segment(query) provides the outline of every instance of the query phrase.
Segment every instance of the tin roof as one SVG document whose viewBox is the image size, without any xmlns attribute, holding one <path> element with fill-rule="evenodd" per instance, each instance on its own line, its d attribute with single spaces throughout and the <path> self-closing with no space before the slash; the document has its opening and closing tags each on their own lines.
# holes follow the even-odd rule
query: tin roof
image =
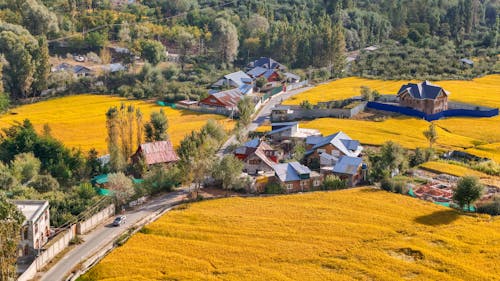
<svg viewBox="0 0 500 281">
<path fill-rule="evenodd" d="M 152 142 L 141 144 L 139 149 L 143 156 L 146 164 L 149 165 L 161 163 L 166 163 L 175 162 L 179 160 L 179 158 L 176 153 L 170 141 L 166 140 L 167 141 L 162 141 Z"/>
</svg>

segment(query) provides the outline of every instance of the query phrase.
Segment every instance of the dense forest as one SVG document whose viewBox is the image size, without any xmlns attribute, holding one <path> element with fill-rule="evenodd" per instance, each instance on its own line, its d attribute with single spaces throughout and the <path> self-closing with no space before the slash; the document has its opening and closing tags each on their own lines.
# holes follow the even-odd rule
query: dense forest
<svg viewBox="0 0 500 281">
<path fill-rule="evenodd" d="M 160 77 L 171 89 L 162 95 L 183 95 L 200 96 L 204 88 L 224 71 L 239 67 L 258 57 L 269 56 L 293 69 L 302 69 L 298 74 L 313 76 L 315 70 L 324 79 L 352 74 L 386 79 L 409 78 L 449 78 L 453 79 L 470 78 L 499 70 L 498 64 L 499 2 L 495 0 L 341 0 L 233 1 L 177 0 L 0 0 L 0 50 L 3 68 L 3 87 L 13 100 L 35 96 L 48 87 L 57 87 L 62 79 L 50 75 L 49 56 L 91 52 L 97 54 L 105 61 L 108 56 L 105 48 L 111 44 L 129 48 L 154 66 L 165 59 L 163 50 L 179 55 L 179 68 L 161 69 Z M 117 81 L 112 79 L 102 91 L 117 92 L 120 85 L 122 94 L 148 98 L 148 85 L 134 90 L 134 83 L 141 80 L 128 76 Z M 359 50 L 359 55 L 351 67 L 345 68 L 345 56 Z M 458 62 L 462 58 L 470 58 L 476 63 L 471 70 Z M 378 50 L 370 52 L 362 50 L 370 45 L 378 45 Z M 71 90 L 80 91 L 90 85 L 84 83 Z M 134 63 L 126 58 L 124 63 Z"/>
</svg>

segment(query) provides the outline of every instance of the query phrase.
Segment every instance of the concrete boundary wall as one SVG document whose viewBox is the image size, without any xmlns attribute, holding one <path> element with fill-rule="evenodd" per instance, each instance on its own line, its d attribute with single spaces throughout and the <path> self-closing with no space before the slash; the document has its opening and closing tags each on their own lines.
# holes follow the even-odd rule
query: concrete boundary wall
<svg viewBox="0 0 500 281">
<path fill-rule="evenodd" d="M 98 213 L 94 215 L 85 221 L 79 222 L 76 225 L 76 234 L 80 235 L 85 233 L 92 229 L 96 226 L 100 224 L 104 221 L 110 217 L 114 216 L 115 212 L 115 206 L 116 205 L 112 204 L 107 207 Z"/>
<path fill-rule="evenodd" d="M 39 271 L 45 266 L 57 255 L 69 246 L 71 240 L 78 234 L 82 234 L 92 229 L 96 226 L 104 221 L 111 216 L 113 216 L 115 211 L 115 207 L 113 204 L 86 220 L 70 226 L 70 227 L 58 234 L 47 243 L 44 247 L 44 250 L 40 254 L 24 272 L 18 277 L 17 281 L 27 281 L 33 279 L 38 271 Z"/>
<path fill-rule="evenodd" d="M 350 118 L 361 112 L 365 109 L 367 102 L 361 102 L 360 104 L 350 109 L 341 108 L 321 109 L 305 109 L 299 106 L 283 106 L 289 109 L 289 113 L 286 114 L 286 116 L 280 116 L 271 112 L 271 121 L 274 122 L 289 121 L 307 119 L 312 119 L 329 117 L 344 118 Z"/>
</svg>

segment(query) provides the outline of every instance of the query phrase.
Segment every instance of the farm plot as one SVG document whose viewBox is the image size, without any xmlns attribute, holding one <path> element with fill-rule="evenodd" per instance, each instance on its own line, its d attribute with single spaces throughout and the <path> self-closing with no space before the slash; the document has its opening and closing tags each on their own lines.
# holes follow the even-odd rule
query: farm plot
<svg viewBox="0 0 500 281">
<path fill-rule="evenodd" d="M 169 127 L 168 132 L 174 145 L 177 146 L 185 135 L 202 127 L 208 119 L 220 120 L 228 130 L 234 125 L 224 117 L 219 115 L 199 114 L 194 112 L 182 110 L 176 110 L 169 107 L 160 107 L 155 104 L 142 101 L 130 100 L 117 97 L 98 95 L 75 95 L 18 107 L 0 117 L 0 128 L 11 126 L 16 121 L 30 120 L 38 131 L 42 130 L 44 124 L 48 124 L 54 137 L 70 147 L 80 148 L 85 151 L 95 147 L 100 153 L 106 153 L 106 143 L 105 114 L 109 107 L 118 106 L 122 103 L 134 105 L 142 110 L 145 120 L 149 120 L 149 116 L 151 112 L 163 109 L 169 120 Z"/>
<path fill-rule="evenodd" d="M 171 211 L 135 235 L 124 245 L 116 249 L 79 280 L 326 280 L 499 280 L 500 265 L 497 261 L 500 257 L 500 220 L 486 216 L 466 217 L 451 209 L 410 197 L 367 188 L 349 190 L 257 198 L 231 198 L 206 201 L 188 205 L 187 209 Z"/>
</svg>

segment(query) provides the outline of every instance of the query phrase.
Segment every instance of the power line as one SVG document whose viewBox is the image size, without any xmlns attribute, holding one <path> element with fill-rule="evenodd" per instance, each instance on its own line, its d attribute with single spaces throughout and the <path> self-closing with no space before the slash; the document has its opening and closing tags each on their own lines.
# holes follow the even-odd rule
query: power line
<svg viewBox="0 0 500 281">
<path fill-rule="evenodd" d="M 135 25 L 148 22 L 153 23 L 171 19 L 187 15 L 190 12 L 194 10 L 195 9 L 174 15 L 166 17 L 160 18 L 161 19 L 148 20 L 136 23 L 132 23 L 129 25 Z M 107 24 L 95 27 L 91 29 L 87 30 L 81 32 L 82 35 L 88 34 L 88 33 L 103 29 L 107 27 L 121 26 L 130 23 L 118 23 L 116 24 Z M 202 10 L 210 8 L 219 8 L 227 6 L 237 1 L 238 0 L 234 0 L 226 2 L 225 2 L 221 4 L 208 6 L 202 8 L 199 10 Z M 71 35 L 65 36 L 59 38 L 53 39 L 46 41 L 49 43 L 56 42 L 71 38 L 80 35 L 80 33 L 76 33 Z"/>
</svg>

